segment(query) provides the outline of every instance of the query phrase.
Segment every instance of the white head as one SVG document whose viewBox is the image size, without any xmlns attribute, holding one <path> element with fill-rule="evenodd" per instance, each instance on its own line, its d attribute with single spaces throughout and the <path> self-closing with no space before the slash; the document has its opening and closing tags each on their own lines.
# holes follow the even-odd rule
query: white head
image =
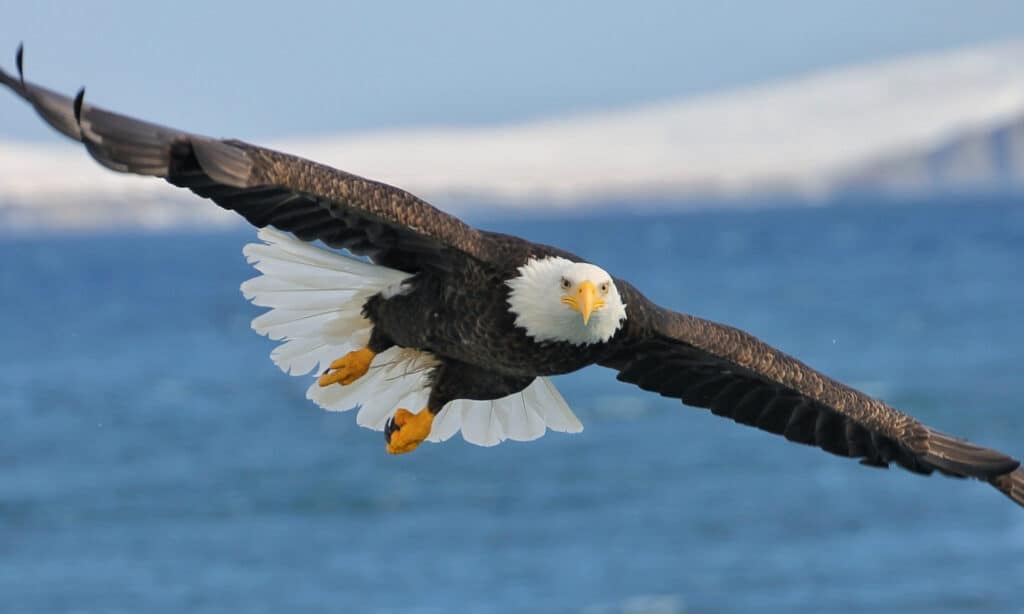
<svg viewBox="0 0 1024 614">
<path fill-rule="evenodd" d="M 585 263 L 576 263 L 562 257 L 550 257 L 541 259 L 532 259 L 518 269 L 519 275 L 506 282 L 511 289 L 508 301 L 516 324 L 537 341 L 559 341 L 578 345 L 609 341 L 626 318 L 625 306 L 610 275 L 598 266 Z"/>
</svg>

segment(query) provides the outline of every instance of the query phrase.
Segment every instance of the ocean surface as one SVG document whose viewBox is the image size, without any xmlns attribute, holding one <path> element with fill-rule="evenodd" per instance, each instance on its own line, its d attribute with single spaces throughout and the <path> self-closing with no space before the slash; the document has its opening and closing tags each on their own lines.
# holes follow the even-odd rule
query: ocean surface
<svg viewBox="0 0 1024 614">
<path fill-rule="evenodd" d="M 579 435 L 550 433 L 538 441 L 479 448 L 456 439 L 397 458 L 386 455 L 382 434 L 357 427 L 352 413 L 324 413 L 303 398 L 309 379 L 283 375 L 267 358 L 274 344 L 248 328 L 260 310 L 244 301 L 237 286 L 253 274 L 240 253 L 255 233 L 244 231 L 0 238 L 0 612 L 585 612 L 1024 612 L 1024 512 L 986 484 L 869 468 L 635 389 L 598 367 L 555 380 L 587 428 Z M 1024 207 L 1014 202 L 978 206 L 965 205 L 766 210 L 485 223 L 487 227 L 566 247 L 631 281 L 664 305 L 743 328 L 814 366 L 949 432 L 1024 458 Z"/>
</svg>

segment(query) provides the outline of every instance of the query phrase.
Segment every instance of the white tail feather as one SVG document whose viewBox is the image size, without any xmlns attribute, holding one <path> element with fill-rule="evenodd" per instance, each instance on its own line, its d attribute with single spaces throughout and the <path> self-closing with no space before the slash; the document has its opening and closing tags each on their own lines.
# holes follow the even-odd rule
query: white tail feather
<svg viewBox="0 0 1024 614">
<path fill-rule="evenodd" d="M 574 433 L 582 431 L 582 425 L 548 378 L 539 376 L 525 390 L 493 401 L 459 400 L 448 403 L 435 419 L 431 436 L 437 435 L 439 440 L 447 439 L 460 428 L 464 439 L 470 443 L 483 446 L 494 446 L 508 439 L 519 441 L 528 441 L 536 439 L 543 435 L 546 429 Z"/>
<path fill-rule="evenodd" d="M 272 339 L 286 341 L 272 352 L 272 359 L 284 371 L 292 375 L 303 375 L 315 370 L 322 371 L 335 359 L 367 343 L 372 325 L 361 313 L 363 303 L 368 297 L 408 278 L 408 274 L 340 255 L 314 246 L 277 231 L 262 228 L 257 237 L 265 243 L 247 245 L 243 251 L 249 262 L 263 274 L 242 284 L 242 293 L 257 306 L 271 307 L 270 311 L 253 320 L 252 329 Z"/>
<path fill-rule="evenodd" d="M 247 300 L 271 310 L 252 320 L 252 329 L 282 343 L 271 352 L 273 362 L 286 373 L 297 376 L 324 371 L 332 361 L 367 344 L 373 324 L 361 314 L 364 301 L 375 294 L 392 292 L 411 275 L 331 252 L 271 229 L 260 229 L 258 237 L 263 243 L 248 244 L 243 251 L 247 259 L 262 274 L 242 284 L 241 289 Z M 530 441 L 543 435 L 546 429 L 579 433 L 583 427 L 548 378 L 537 378 L 524 391 L 493 401 L 457 400 L 447 404 L 435 419 L 428 441 L 443 442 L 461 430 L 464 440 L 480 446 L 493 446 L 507 439 Z M 350 385 L 321 387 L 314 381 L 307 390 L 307 398 L 329 411 L 345 411 L 359 407 L 356 424 L 380 431 L 399 406 L 416 411 L 428 404 L 430 372 L 439 364 L 430 353 L 413 349 L 393 347 L 375 357 L 368 372 Z"/>
</svg>

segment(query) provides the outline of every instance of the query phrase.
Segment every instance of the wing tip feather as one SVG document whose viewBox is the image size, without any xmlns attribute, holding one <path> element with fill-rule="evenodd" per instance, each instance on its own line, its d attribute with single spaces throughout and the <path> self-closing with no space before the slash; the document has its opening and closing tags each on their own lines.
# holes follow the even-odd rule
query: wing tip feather
<svg viewBox="0 0 1024 614">
<path fill-rule="evenodd" d="M 18 75 L 18 82 L 19 82 L 23 91 L 24 87 L 24 42 L 20 41 L 16 50 L 15 57 L 15 64 Z M 0 70 L 4 77 L 8 79 L 10 78 L 5 71 Z M 8 83 L 10 86 L 12 83 Z"/>
<path fill-rule="evenodd" d="M 78 91 L 73 101 L 73 108 L 74 118 L 80 130 L 81 130 L 82 109 L 84 101 L 84 96 L 87 89 L 83 86 Z"/>
<path fill-rule="evenodd" d="M 1024 468 L 1019 467 L 1012 471 L 989 479 L 990 484 L 1000 491 L 1018 505 L 1024 508 Z"/>
<path fill-rule="evenodd" d="M 0 81 L 20 95 L 24 97 L 23 58 L 23 42 L 18 45 L 15 56 L 15 65 L 18 75 L 18 79 L 0 67 Z"/>
<path fill-rule="evenodd" d="M 963 439 L 953 437 L 937 431 L 929 429 L 927 436 L 927 444 L 922 456 L 925 461 L 939 469 L 967 477 L 988 480 L 1013 472 L 1021 465 L 1019 461 L 1007 455 L 992 449 L 975 445 Z"/>
</svg>

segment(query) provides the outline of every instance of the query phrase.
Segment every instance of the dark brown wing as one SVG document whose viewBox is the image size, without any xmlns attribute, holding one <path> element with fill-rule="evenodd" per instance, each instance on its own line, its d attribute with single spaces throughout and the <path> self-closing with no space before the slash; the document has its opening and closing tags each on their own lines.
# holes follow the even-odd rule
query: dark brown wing
<svg viewBox="0 0 1024 614">
<path fill-rule="evenodd" d="M 129 118 L 82 102 L 81 94 L 75 100 L 23 80 L 22 53 L 18 50 L 18 79 L 0 70 L 0 81 L 28 101 L 51 126 L 67 136 L 83 143 L 95 160 L 115 171 L 160 177 L 237 212 L 258 228 L 269 225 L 291 232 L 303 240 L 321 240 L 327 245 L 370 257 L 381 264 L 411 272 L 427 267 L 451 269 L 454 259 L 467 256 L 486 261 L 501 258 L 500 248 L 482 233 L 403 190 L 296 157 L 235 140 L 217 140 Z"/>
<path fill-rule="evenodd" d="M 619 370 L 618 379 L 730 418 L 734 421 L 784 436 L 787 440 L 817 446 L 834 454 L 862 459 L 863 464 L 886 467 L 893 462 L 911 471 L 927 475 L 936 470 L 947 475 L 985 480 L 1024 507 L 1024 470 L 1016 459 L 934 430 L 879 401 L 831 379 L 740 330 L 658 307 L 627 283 L 617 282 L 627 307 L 628 320 L 623 332 L 615 341 L 615 353 L 600 364 Z"/>
</svg>

